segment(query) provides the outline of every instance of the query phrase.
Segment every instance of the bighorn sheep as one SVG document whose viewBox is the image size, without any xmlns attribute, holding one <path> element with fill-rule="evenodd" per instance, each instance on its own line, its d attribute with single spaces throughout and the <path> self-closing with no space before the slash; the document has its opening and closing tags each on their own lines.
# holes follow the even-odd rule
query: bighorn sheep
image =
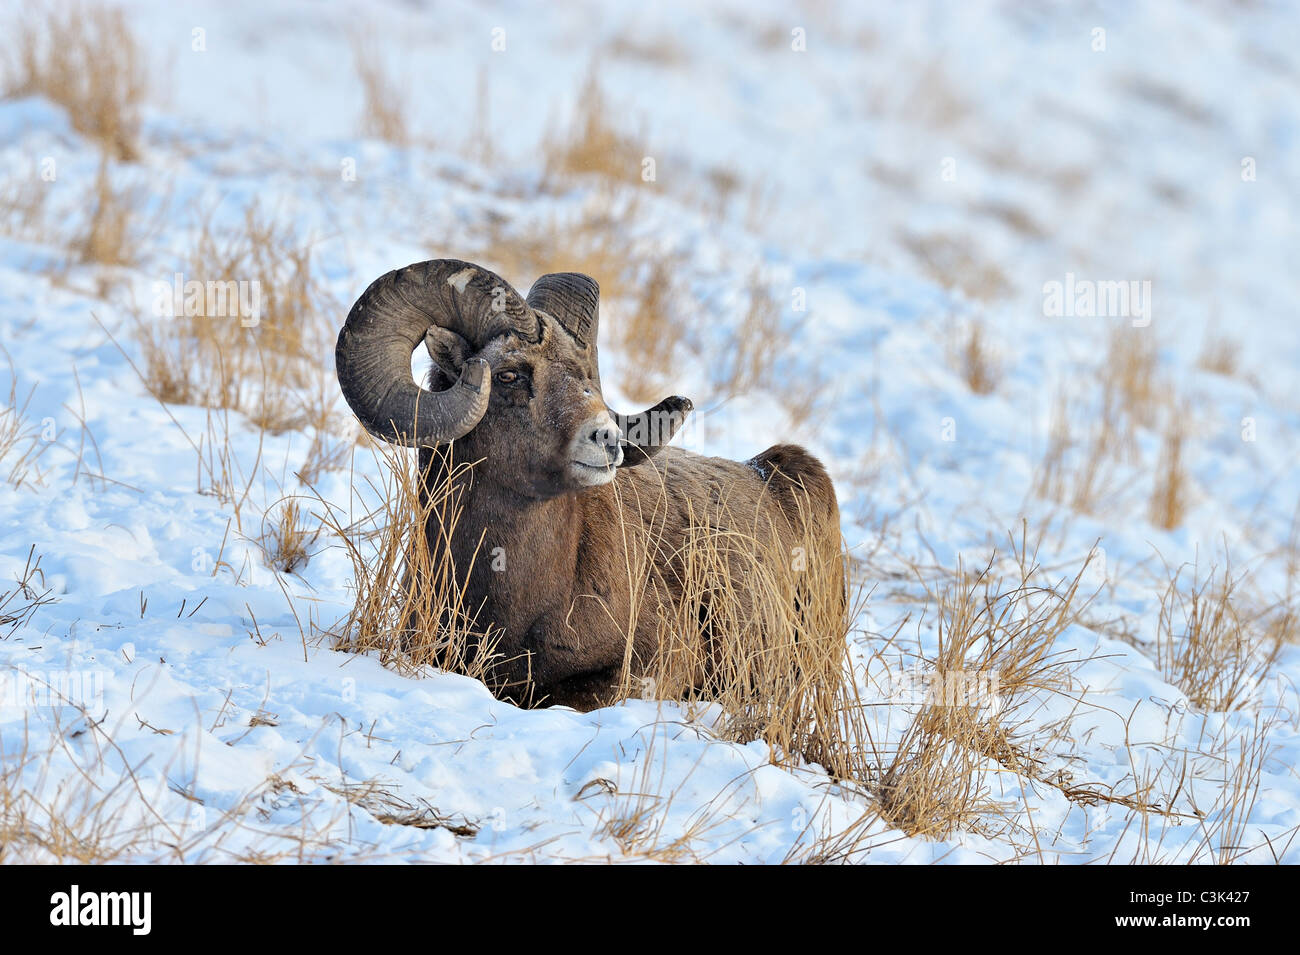
<svg viewBox="0 0 1300 955">
<path fill-rule="evenodd" d="M 613 415 L 603 401 L 597 361 L 598 285 L 591 277 L 575 273 L 545 274 L 534 283 L 526 300 L 497 274 L 460 260 L 432 260 L 393 271 L 372 282 L 352 308 L 337 340 L 336 369 L 342 392 L 366 430 L 384 440 L 418 448 L 426 491 L 442 480 L 458 481 L 460 520 L 449 541 L 430 524 L 425 530 L 431 549 L 452 560 L 469 605 L 478 610 L 478 622 L 501 630 L 492 688 L 524 703 L 561 703 L 587 709 L 608 699 L 626 662 L 634 673 L 656 655 L 663 617 L 682 601 L 681 545 L 693 527 L 771 536 L 789 553 L 813 543 L 819 574 L 806 585 L 844 594 L 836 492 L 822 464 L 792 444 L 774 446 L 743 464 L 664 446 L 692 409 L 690 400 L 673 395 L 640 415 Z M 410 357 L 422 341 L 433 359 L 427 390 L 413 382 Z M 448 471 L 452 447 L 457 462 L 478 461 L 465 478 Z M 506 556 L 504 570 L 481 556 L 499 547 Z M 651 556 L 638 564 L 627 553 L 635 545 Z"/>
</svg>

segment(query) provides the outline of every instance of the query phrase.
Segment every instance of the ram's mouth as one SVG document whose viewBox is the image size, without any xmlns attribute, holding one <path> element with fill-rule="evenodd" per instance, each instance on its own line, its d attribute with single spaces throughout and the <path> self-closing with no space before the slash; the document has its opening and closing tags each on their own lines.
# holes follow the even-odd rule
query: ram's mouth
<svg viewBox="0 0 1300 955">
<path fill-rule="evenodd" d="M 580 485 L 589 487 L 601 485 L 612 482 L 615 478 L 617 473 L 617 459 L 611 460 L 603 464 L 594 464 L 573 458 L 570 463 L 572 479 Z"/>
<path fill-rule="evenodd" d="M 624 449 L 620 446 L 611 446 L 608 450 L 602 451 L 589 448 L 580 447 L 572 449 L 570 453 L 585 454 L 585 457 L 575 457 L 571 459 L 571 463 L 583 469 L 594 471 L 602 471 L 617 468 L 622 462 L 624 458 Z M 598 460 L 591 460 L 594 456 Z"/>
<path fill-rule="evenodd" d="M 579 467 L 589 471 L 609 471 L 615 469 L 618 464 L 618 459 L 601 464 L 593 464 L 575 459 L 571 463 Z"/>
</svg>

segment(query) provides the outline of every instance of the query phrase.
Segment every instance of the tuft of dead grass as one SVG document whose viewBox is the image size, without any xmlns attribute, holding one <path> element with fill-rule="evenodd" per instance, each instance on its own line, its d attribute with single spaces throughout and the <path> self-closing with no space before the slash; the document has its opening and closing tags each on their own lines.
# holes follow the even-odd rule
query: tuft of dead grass
<svg viewBox="0 0 1300 955">
<path fill-rule="evenodd" d="M 341 412 L 339 405 L 340 394 L 334 375 L 318 375 L 295 394 L 300 415 L 293 425 L 311 436 L 306 453 L 294 475 L 304 487 L 313 487 L 325 473 L 344 470 L 349 464 L 359 436 L 355 423 Z"/>
<path fill-rule="evenodd" d="M 749 294 L 744 313 L 732 331 L 726 352 L 730 356 L 717 383 L 723 395 L 741 394 L 753 390 L 771 390 L 773 386 L 773 371 L 783 350 L 789 348 L 799 333 L 784 327 L 781 303 L 769 291 L 759 272 L 755 270 L 750 275 L 746 284 Z M 792 407 L 814 399 L 810 388 L 799 389 L 793 381 L 783 381 L 780 390 L 782 400 Z"/>
<path fill-rule="evenodd" d="M 1110 499 L 1121 432 L 1116 426 L 1116 418 L 1107 416 L 1108 406 L 1104 406 L 1084 437 L 1076 437 L 1073 428 L 1074 423 L 1086 415 L 1063 391 L 1057 397 L 1053 408 L 1047 447 L 1035 474 L 1033 492 L 1036 496 L 1057 501 L 1083 513 L 1096 513 L 1105 501 Z"/>
<path fill-rule="evenodd" d="M 344 470 L 349 464 L 356 443 L 352 437 L 340 437 L 328 427 L 313 426 L 311 433 L 312 437 L 302 465 L 294 474 L 304 487 L 314 487 L 325 473 Z"/>
<path fill-rule="evenodd" d="M 88 213 L 84 232 L 71 240 L 71 249 L 81 262 L 118 266 L 131 265 L 138 260 L 140 237 L 132 225 L 136 215 L 136 196 L 133 190 L 115 187 L 111 179 L 108 154 L 103 152 L 94 182 L 90 189 L 87 205 Z"/>
<path fill-rule="evenodd" d="M 1179 688 L 1196 708 L 1213 712 L 1236 711 L 1250 704 L 1259 685 L 1276 662 L 1284 644 L 1284 633 L 1271 625 L 1266 616 L 1251 611 L 1241 591 L 1245 575 L 1235 575 L 1226 559 L 1222 571 L 1213 566 L 1202 578 L 1196 566 L 1181 566 L 1173 571 L 1161 599 L 1154 647 L 1156 663 L 1168 682 Z"/>
<path fill-rule="evenodd" d="M 693 294 L 689 280 L 689 260 L 677 251 L 644 246 L 631 236 L 625 222 L 638 214 L 635 197 L 614 206 L 600 200 L 576 216 L 494 226 L 477 255 L 484 265 L 518 281 L 555 271 L 579 271 L 594 277 L 601 286 L 602 341 L 612 342 L 615 361 L 611 376 L 631 401 L 653 403 L 675 388 L 680 350 L 701 344 L 704 331 L 722 331 L 723 341 L 710 340 L 709 348 L 725 356 L 713 378 L 710 399 L 718 400 L 756 390 L 775 390 L 795 420 L 807 420 L 819 406 L 815 382 L 783 381 L 779 389 L 773 389 L 774 370 L 798 337 L 798 324 L 788 322 L 782 303 L 756 268 L 749 274 L 738 320 L 719 323 L 720 329 L 707 330 L 698 317 L 710 307 Z"/>
<path fill-rule="evenodd" d="M 1134 446 L 1133 436 L 1137 428 L 1151 428 L 1156 425 L 1159 411 L 1164 401 L 1162 394 L 1165 388 L 1158 371 L 1158 351 L 1156 339 L 1149 328 L 1136 328 L 1123 324 L 1112 326 L 1108 339 L 1105 363 L 1099 368 L 1102 396 L 1102 418 L 1112 430 L 1118 431 L 1124 447 L 1131 450 Z"/>
<path fill-rule="evenodd" d="M 260 539 L 267 566 L 281 573 L 293 573 L 305 566 L 311 555 L 311 549 L 319 538 L 322 528 L 296 497 L 287 497 L 266 511 L 262 520 L 263 532 Z"/>
<path fill-rule="evenodd" d="M 9 368 L 9 385 L 6 396 L 0 399 L 0 475 L 6 483 L 16 488 L 40 486 L 45 478 L 39 466 L 40 459 L 52 443 L 43 439 L 40 425 L 30 420 L 28 411 L 35 392 L 35 385 L 23 395 L 19 391 L 17 374 L 11 356 L 1 348 Z"/>
<path fill-rule="evenodd" d="M 0 630 L 4 630 L 2 639 L 8 639 L 20 628 L 27 625 L 41 608 L 56 601 L 51 590 L 46 584 L 44 572 L 40 566 L 42 557 L 36 553 L 34 544 L 30 547 L 23 570 L 15 576 L 13 587 L 0 591 Z"/>
<path fill-rule="evenodd" d="M 202 222 L 182 276 L 186 283 L 179 298 L 169 294 L 154 307 L 173 313 L 137 323 L 136 337 L 144 358 L 143 380 L 159 401 L 242 411 L 256 425 L 275 433 L 319 423 L 329 415 L 334 397 L 322 385 L 332 335 L 325 298 L 311 271 L 311 247 L 298 241 L 290 230 L 252 204 L 246 211 L 241 228 L 228 233 L 216 230 L 207 216 Z"/>
<path fill-rule="evenodd" d="M 621 390 L 632 400 L 645 403 L 657 401 L 670 386 L 672 362 L 684 330 L 681 326 L 685 307 L 683 300 L 685 292 L 678 278 L 679 263 L 658 259 L 650 264 L 648 274 L 643 281 L 633 283 L 635 293 L 628 307 L 614 306 L 611 326 L 616 347 L 621 355 L 635 357 L 621 365 L 618 378 Z"/>
<path fill-rule="evenodd" d="M 78 202 L 82 214 L 73 218 L 71 228 L 49 208 L 48 199 L 57 184 L 33 172 L 30 176 L 11 178 L 0 185 L 0 230 L 21 240 L 66 247 L 70 262 L 111 266 L 130 266 L 139 262 L 145 244 L 162 225 L 161 215 L 151 219 L 143 215 L 143 190 L 137 185 L 115 182 L 115 159 L 106 151 L 101 149 L 93 177 L 84 182 L 83 193 Z M 66 271 L 60 268 L 49 275 L 57 283 L 67 283 Z M 104 278 L 100 276 L 100 293 L 104 294 Z"/>
<path fill-rule="evenodd" d="M 646 34 L 627 32 L 621 32 L 610 41 L 609 54 L 616 59 L 637 61 L 664 67 L 679 66 L 688 60 L 687 51 L 679 41 L 666 33 Z"/>
<path fill-rule="evenodd" d="M 1073 693 L 1073 671 L 1082 661 L 1058 649 L 1057 640 L 1086 608 L 1090 596 L 1080 592 L 1088 561 L 1073 576 L 1048 584 L 1023 527 L 1020 540 L 1011 539 L 1009 577 L 995 571 L 996 553 L 980 571 L 969 574 L 960 564 L 955 574 L 936 590 L 926 585 L 929 601 L 936 607 L 938 650 L 927 664 L 924 696 L 901 739 L 889 750 L 873 746 L 872 763 L 881 769 L 867 780 L 883 819 L 909 834 L 937 838 L 985 824 L 987 817 L 1004 815 L 1004 808 L 993 799 L 984 773 L 991 766 L 1001 766 L 1033 782 L 1047 782 L 1045 749 L 1063 727 L 1035 727 L 1031 718 L 1047 697 Z M 1072 800 L 1087 803 L 1097 795 L 1086 789 L 1070 792 L 1058 785 Z"/>
<path fill-rule="evenodd" d="M 1189 504 L 1190 479 L 1184 459 L 1184 446 L 1186 438 L 1186 410 L 1171 407 L 1167 415 L 1161 453 L 1155 473 L 1155 480 L 1150 501 L 1150 519 L 1154 525 L 1165 530 L 1174 530 L 1184 522 Z"/>
<path fill-rule="evenodd" d="M 462 816 L 452 816 L 444 813 L 424 799 L 408 800 L 378 779 L 372 778 L 359 782 L 319 780 L 322 787 L 342 798 L 350 805 L 361 808 L 382 824 L 408 827 L 418 829 L 444 829 L 456 836 L 472 839 L 479 831 L 481 825 Z"/>
<path fill-rule="evenodd" d="M 0 231 L 21 240 L 43 242 L 51 239 L 46 204 L 51 191 L 49 182 L 44 181 L 34 170 L 30 175 L 8 177 L 0 187 Z"/>
<path fill-rule="evenodd" d="M 259 434 L 252 462 L 242 460 L 232 440 L 232 431 L 229 408 L 215 409 L 209 407 L 205 415 L 204 431 L 195 437 L 179 421 L 162 398 L 154 393 L 159 405 L 195 453 L 196 493 L 212 496 L 233 509 L 232 520 L 242 534 L 242 507 L 249 499 L 263 463 L 264 428 Z M 92 318 L 146 387 L 150 387 L 151 380 L 93 311 Z M 217 568 L 224 566 L 218 555 Z M 103 481 L 102 475 L 90 475 Z"/>
<path fill-rule="evenodd" d="M 544 137 L 541 148 L 545 180 L 553 188 L 571 177 L 597 177 L 615 184 L 642 183 L 642 162 L 645 151 L 638 143 L 639 138 L 620 130 L 612 118 L 612 110 L 599 78 L 599 65 L 593 61 L 577 97 L 577 109 L 567 126 L 556 126 Z"/>
<path fill-rule="evenodd" d="M 1219 752 L 1219 765 L 1223 767 L 1223 778 L 1217 781 L 1217 796 L 1209 805 L 1196 809 L 1201 837 L 1186 863 L 1208 862 L 1219 865 L 1228 865 L 1251 861 L 1249 857 L 1256 849 L 1267 847 L 1274 864 L 1279 864 L 1287 848 L 1299 830 L 1294 827 L 1281 835 L 1290 837 L 1277 845 L 1265 834 L 1263 846 L 1249 844 L 1250 819 L 1261 792 L 1265 766 L 1276 750 L 1270 735 L 1282 718 L 1277 713 L 1256 717 L 1250 731 L 1224 741 Z"/>
<path fill-rule="evenodd" d="M 732 784 L 688 814 L 674 809 L 696 769 L 706 759 L 703 755 L 674 789 L 665 784 L 669 766 L 666 751 L 672 732 L 683 728 L 657 722 L 647 728 L 648 739 L 642 734 L 645 750 L 638 756 L 641 764 L 634 778 L 622 789 L 614 780 L 598 777 L 585 783 L 573 798 L 580 803 L 600 799 L 594 831 L 597 838 L 607 838 L 615 843 L 623 855 L 638 860 L 668 864 L 703 864 L 730 843 L 718 843 L 714 832 L 732 820 Z"/>
<path fill-rule="evenodd" d="M 496 156 L 491 120 L 491 101 L 488 69 L 480 67 L 477 76 L 475 105 L 469 134 L 463 148 L 464 153 L 479 165 L 489 168 L 493 166 Z"/>
<path fill-rule="evenodd" d="M 1155 428 L 1161 409 L 1168 405 L 1167 390 L 1158 373 L 1158 354 L 1155 341 L 1146 329 L 1133 329 L 1121 325 L 1113 327 L 1109 335 L 1105 361 L 1097 368 L 1095 381 L 1096 405 L 1090 405 L 1071 390 L 1062 389 L 1055 398 L 1046 450 L 1036 470 L 1032 492 L 1037 496 L 1054 500 L 1082 513 L 1096 514 L 1115 498 L 1116 472 L 1122 465 L 1138 463 L 1140 448 L 1137 438 L 1140 430 Z M 1088 426 L 1080 435 L 1075 424 L 1087 420 Z"/>
<path fill-rule="evenodd" d="M 400 83 L 390 76 L 380 42 L 372 35 L 362 35 L 353 40 L 353 60 L 363 97 L 361 124 L 363 135 L 403 146 L 411 141 L 404 105 L 406 98 L 403 94 Z"/>
<path fill-rule="evenodd" d="M 1242 347 L 1240 342 L 1224 335 L 1210 334 L 1205 340 L 1197 360 L 1197 366 L 1203 370 L 1226 377 L 1234 377 L 1240 372 Z"/>
<path fill-rule="evenodd" d="M 434 540 L 449 541 L 462 517 L 454 485 L 472 465 L 458 464 L 448 469 L 447 479 L 433 489 L 426 488 L 413 451 L 375 442 L 372 446 L 384 465 L 382 483 L 369 488 L 379 508 L 357 522 L 349 522 L 333 507 L 321 501 L 327 510 L 322 523 L 343 542 L 353 569 L 356 597 L 353 609 L 334 636 L 333 649 L 376 655 L 382 664 L 409 674 L 429 666 L 488 682 L 493 666 L 499 662 L 495 647 L 499 634 L 477 622 L 477 608 L 470 607 L 450 554 L 431 543 L 425 525 L 436 527 Z M 471 568 L 464 568 L 465 581 Z"/>
<path fill-rule="evenodd" d="M 974 394 L 987 395 L 994 391 L 1001 376 L 1001 368 L 999 360 L 987 341 L 985 323 L 972 320 L 963 327 L 953 322 L 948 346 L 950 361 L 961 377 Z"/>
<path fill-rule="evenodd" d="M 987 782 L 979 774 L 985 760 L 980 752 L 980 719 L 961 708 L 927 706 L 915 717 L 871 785 L 876 797 L 875 807 L 881 818 L 894 828 L 912 836 L 940 839 L 962 830 L 972 830 L 983 818 L 1000 812 L 1000 807 L 991 797 Z"/>
<path fill-rule="evenodd" d="M 635 196 L 616 202 L 607 201 L 608 197 L 598 197 L 574 214 L 566 216 L 553 215 L 531 220 L 512 220 L 496 219 L 490 221 L 475 252 L 479 261 L 523 288 L 523 280 L 551 272 L 580 271 L 596 279 L 601 289 L 602 315 L 611 301 L 616 302 L 629 293 L 627 284 L 633 273 L 634 252 L 638 251 L 626 228 L 627 222 L 638 217 L 638 204 Z"/>
<path fill-rule="evenodd" d="M 65 109 L 75 130 L 100 142 L 105 152 L 117 160 L 137 159 L 140 124 L 139 111 L 148 87 L 143 50 L 129 28 L 122 10 L 112 6 L 74 2 L 50 2 L 29 10 L 13 25 L 12 48 L 5 66 L 4 86 L 7 96 L 43 96 Z"/>
<path fill-rule="evenodd" d="M 994 263 L 980 257 L 971 247 L 970 243 L 944 233 L 904 234 L 899 239 L 928 277 L 945 288 L 955 288 L 978 301 L 989 302 L 1003 298 L 1010 293 L 1012 286 L 1005 273 Z"/>
</svg>

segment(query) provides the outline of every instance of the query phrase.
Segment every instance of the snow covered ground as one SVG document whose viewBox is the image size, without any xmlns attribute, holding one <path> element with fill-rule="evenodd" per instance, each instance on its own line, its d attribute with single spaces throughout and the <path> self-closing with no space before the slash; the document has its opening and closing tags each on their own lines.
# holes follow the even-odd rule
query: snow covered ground
<svg viewBox="0 0 1300 955">
<path fill-rule="evenodd" d="M 1246 676 L 1232 708 L 1197 705 L 1159 664 L 1160 599 L 1173 568 L 1231 565 L 1252 640 L 1274 624 L 1295 637 L 1300 431 L 1297 204 L 1300 193 L 1300 16 L 1286 4 L 865 4 L 745 2 L 614 4 L 140 2 L 124 6 L 154 73 L 136 160 L 110 166 L 147 226 L 131 265 L 80 264 L 68 244 L 86 225 L 100 153 L 57 106 L 35 96 L 0 100 L 0 331 L 13 373 L 0 368 L 0 406 L 10 383 L 40 455 L 26 480 L 0 480 L 0 817 L 1 859 L 487 861 L 800 861 L 1300 861 L 1300 645 L 1285 636 L 1270 667 Z M 206 408 L 157 403 L 133 368 L 154 288 L 181 268 L 205 211 L 216 229 L 237 227 L 254 201 L 311 246 L 316 277 L 336 309 L 333 326 L 372 278 L 407 262 L 448 255 L 489 262 L 497 239 L 635 200 L 630 247 L 673 257 L 699 311 L 673 361 L 672 392 L 718 399 L 713 368 L 755 280 L 781 301 L 788 330 L 770 389 L 710 402 L 681 439 L 688 448 L 740 457 L 793 438 L 826 460 L 841 496 L 845 534 L 872 595 L 856 624 L 853 651 L 877 739 L 897 742 L 917 707 L 898 686 L 938 649 L 937 607 L 925 590 L 986 562 L 1025 532 L 1052 584 L 1080 572 L 1092 602 L 1053 645 L 1073 674 L 1068 691 L 1029 698 L 1021 735 L 1038 768 L 1021 774 L 985 754 L 975 775 L 995 808 L 940 838 L 906 834 L 877 813 L 873 793 L 833 782 L 817 765 L 774 765 L 768 745 L 715 739 L 716 713 L 639 700 L 591 713 L 517 710 L 460 675 L 400 676 L 371 658 L 331 651 L 327 636 L 350 611 L 351 562 L 327 532 L 295 574 L 266 567 L 262 514 L 288 495 L 306 495 L 317 512 L 365 514 L 383 469 L 366 448 L 307 488 L 297 479 L 311 435 L 267 432 L 232 413 L 228 445 L 249 490 L 237 521 L 204 465 L 214 424 Z M 616 119 L 655 161 L 655 182 L 543 184 L 540 142 L 574 116 L 592 63 Z M 1087 508 L 1043 481 L 1060 396 L 1080 445 L 1064 456 L 1067 488 L 1086 467 L 1108 365 L 1145 347 L 1155 351 L 1150 394 L 1118 416 L 1132 423 L 1132 446 L 1108 459 Z M 404 93 L 409 146 L 359 137 L 363 95 L 353 64 L 352 38 L 369 36 Z M 1045 285 L 1136 282 L 1124 314 L 1053 313 Z M 1170 530 L 1152 521 L 1166 432 L 1180 424 L 1184 509 Z M 973 326 L 990 352 L 991 387 L 974 389 L 959 352 Z M 602 344 L 609 402 L 626 406 L 616 373 L 638 358 Z M 802 419 L 778 398 L 797 381 L 815 381 L 818 408 Z M 12 620 L 26 580 L 50 601 Z M 24 225 L 18 200 L 44 189 L 40 215 Z M 1212 361 L 1218 339 L 1237 343 L 1234 361 Z M 734 180 L 730 201 L 705 202 Z"/>
</svg>

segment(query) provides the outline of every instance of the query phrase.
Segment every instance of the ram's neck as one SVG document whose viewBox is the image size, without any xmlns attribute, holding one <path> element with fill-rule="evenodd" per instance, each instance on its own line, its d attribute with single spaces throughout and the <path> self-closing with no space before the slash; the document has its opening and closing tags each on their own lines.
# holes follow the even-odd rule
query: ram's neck
<svg viewBox="0 0 1300 955">
<path fill-rule="evenodd" d="M 582 537 L 584 502 L 576 493 L 543 500 L 527 499 L 492 483 L 489 470 L 480 467 L 471 479 L 463 474 L 450 479 L 453 492 L 443 525 L 430 528 L 429 543 L 439 554 L 451 553 L 458 580 L 473 606 L 482 606 L 490 621 L 507 629 L 529 626 L 540 612 L 552 610 L 572 599 Z M 446 459 L 434 452 L 432 470 L 427 473 L 425 488 L 443 487 L 449 479 Z M 427 467 L 428 455 L 421 453 L 421 468 Z M 454 520 L 449 537 L 441 530 Z"/>
</svg>

